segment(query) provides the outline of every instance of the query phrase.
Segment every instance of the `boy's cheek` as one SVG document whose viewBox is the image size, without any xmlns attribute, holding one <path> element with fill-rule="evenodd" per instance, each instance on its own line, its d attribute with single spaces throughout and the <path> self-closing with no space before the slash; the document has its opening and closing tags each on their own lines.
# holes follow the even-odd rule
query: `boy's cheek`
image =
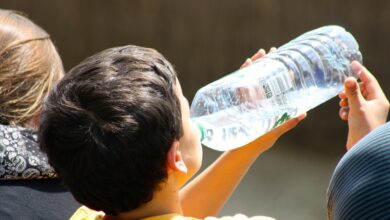
<svg viewBox="0 0 390 220">
<path fill-rule="evenodd" d="M 188 151 L 187 152 L 188 161 L 191 165 L 190 169 L 196 173 L 199 169 L 201 165 L 202 161 L 203 154 L 202 149 L 200 138 L 199 130 L 196 125 L 190 120 L 189 119 L 188 128 L 189 126 L 187 137 L 188 137 L 186 145 Z"/>
</svg>

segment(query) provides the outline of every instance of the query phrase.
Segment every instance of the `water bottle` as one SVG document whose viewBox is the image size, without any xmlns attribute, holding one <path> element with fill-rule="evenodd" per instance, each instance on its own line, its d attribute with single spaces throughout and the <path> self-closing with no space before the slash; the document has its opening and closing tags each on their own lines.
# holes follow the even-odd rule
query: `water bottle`
<svg viewBox="0 0 390 220">
<path fill-rule="evenodd" d="M 334 25 L 329 25 L 307 32 L 280 47 L 274 52 L 266 55 L 249 66 L 243 68 L 207 85 L 199 90 L 196 94 L 191 105 L 191 119 L 198 126 L 202 140 L 202 144 L 213 149 L 221 151 L 229 150 L 243 146 L 290 119 L 317 106 L 334 97 L 343 89 L 344 80 L 353 74 L 349 65 L 354 59 L 362 63 L 362 57 L 357 43 L 353 36 L 342 27 Z"/>
</svg>

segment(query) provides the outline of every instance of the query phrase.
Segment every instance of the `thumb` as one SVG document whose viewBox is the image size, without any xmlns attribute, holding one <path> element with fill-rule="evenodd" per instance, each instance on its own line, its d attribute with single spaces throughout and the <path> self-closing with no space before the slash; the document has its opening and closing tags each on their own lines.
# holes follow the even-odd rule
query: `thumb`
<svg viewBox="0 0 390 220">
<path fill-rule="evenodd" d="M 352 77 L 350 77 L 345 80 L 345 92 L 347 96 L 348 100 L 348 103 L 350 107 L 353 106 L 361 106 L 362 104 L 365 100 L 361 93 L 359 86 L 359 85 L 356 79 Z"/>
<path fill-rule="evenodd" d="M 287 122 L 286 120 L 283 124 L 283 122 L 281 122 L 282 124 L 274 129 L 272 129 L 269 133 L 273 134 L 274 136 L 279 137 L 285 133 L 298 125 L 300 121 L 301 121 L 306 117 L 306 113 L 303 113 L 292 119 L 287 118 Z"/>
</svg>

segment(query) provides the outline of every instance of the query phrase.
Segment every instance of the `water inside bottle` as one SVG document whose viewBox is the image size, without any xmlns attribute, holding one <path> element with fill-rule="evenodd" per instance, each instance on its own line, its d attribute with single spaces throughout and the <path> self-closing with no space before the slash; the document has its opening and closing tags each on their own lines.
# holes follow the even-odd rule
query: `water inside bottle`
<svg viewBox="0 0 390 220">
<path fill-rule="evenodd" d="M 345 78 L 353 75 L 349 65 L 352 60 L 362 61 L 362 57 L 357 43 L 351 34 L 346 32 L 344 28 L 337 26 L 327 26 L 306 33 L 282 46 L 274 53 L 268 54 L 251 65 L 217 80 L 198 91 L 191 107 L 191 114 L 195 123 L 200 124 L 205 138 L 202 143 L 211 148 L 218 150 L 227 150 L 239 147 L 244 145 L 301 113 L 309 110 L 337 95 L 342 89 Z"/>
<path fill-rule="evenodd" d="M 202 126 L 204 130 L 203 132 L 205 136 L 202 144 L 216 150 L 223 151 L 233 149 L 247 144 L 291 118 L 295 117 L 299 114 L 307 111 L 335 96 L 338 92 L 342 90 L 342 83 L 339 87 L 319 88 L 314 86 L 309 88 L 296 91 L 289 93 L 285 100 L 290 100 L 288 105 L 270 108 L 253 108 L 246 111 L 241 110 L 246 106 L 236 106 L 204 116 L 192 118 L 193 122 Z"/>
</svg>

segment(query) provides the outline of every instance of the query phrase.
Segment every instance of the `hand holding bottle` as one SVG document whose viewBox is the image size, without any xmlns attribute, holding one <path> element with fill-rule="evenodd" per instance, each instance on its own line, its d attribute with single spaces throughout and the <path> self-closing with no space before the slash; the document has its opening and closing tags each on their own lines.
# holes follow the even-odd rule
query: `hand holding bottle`
<svg viewBox="0 0 390 220">
<path fill-rule="evenodd" d="M 347 142 L 346 146 L 349 151 L 357 142 L 371 131 L 378 127 L 386 122 L 389 109 L 389 102 L 376 79 L 363 65 L 354 60 L 351 64 L 352 71 L 357 75 L 361 81 L 359 84 L 356 79 L 352 77 L 347 78 L 345 81 L 345 90 L 339 93 L 339 98 L 341 99 L 339 105 L 341 106 L 339 113 L 341 119 L 348 121 L 348 125 L 349 129 Z"/>
<path fill-rule="evenodd" d="M 260 51 L 251 58 L 246 60 L 243 68 L 234 72 L 199 89 L 194 98 L 191 105 L 191 119 L 198 126 L 201 136 L 202 144 L 216 150 L 223 151 L 230 150 L 244 146 L 267 133 L 275 133 L 277 127 L 307 111 L 336 96 L 343 88 L 344 80 L 349 76 L 354 76 L 349 66 L 352 60 L 363 60 L 357 43 L 353 36 L 343 28 L 339 26 L 329 25 L 307 32 L 283 45 L 273 53 L 265 55 L 265 51 Z M 265 56 L 254 63 L 253 61 Z"/>
<path fill-rule="evenodd" d="M 303 113 L 298 116 L 294 118 L 293 118 L 277 127 L 260 137 L 255 140 L 247 145 L 245 148 L 249 148 L 249 146 L 251 146 L 256 149 L 260 147 L 261 148 L 261 152 L 263 152 L 269 149 L 278 139 L 281 136 L 288 131 L 292 129 L 298 125 L 300 121 L 304 119 L 306 117 L 306 113 Z M 244 63 L 242 64 L 241 68 L 251 65 L 253 62 L 261 58 L 266 55 L 266 51 L 263 49 L 261 49 L 250 58 L 246 59 Z M 269 53 L 272 53 L 276 51 L 276 47 L 272 47 L 269 51 Z"/>
</svg>

